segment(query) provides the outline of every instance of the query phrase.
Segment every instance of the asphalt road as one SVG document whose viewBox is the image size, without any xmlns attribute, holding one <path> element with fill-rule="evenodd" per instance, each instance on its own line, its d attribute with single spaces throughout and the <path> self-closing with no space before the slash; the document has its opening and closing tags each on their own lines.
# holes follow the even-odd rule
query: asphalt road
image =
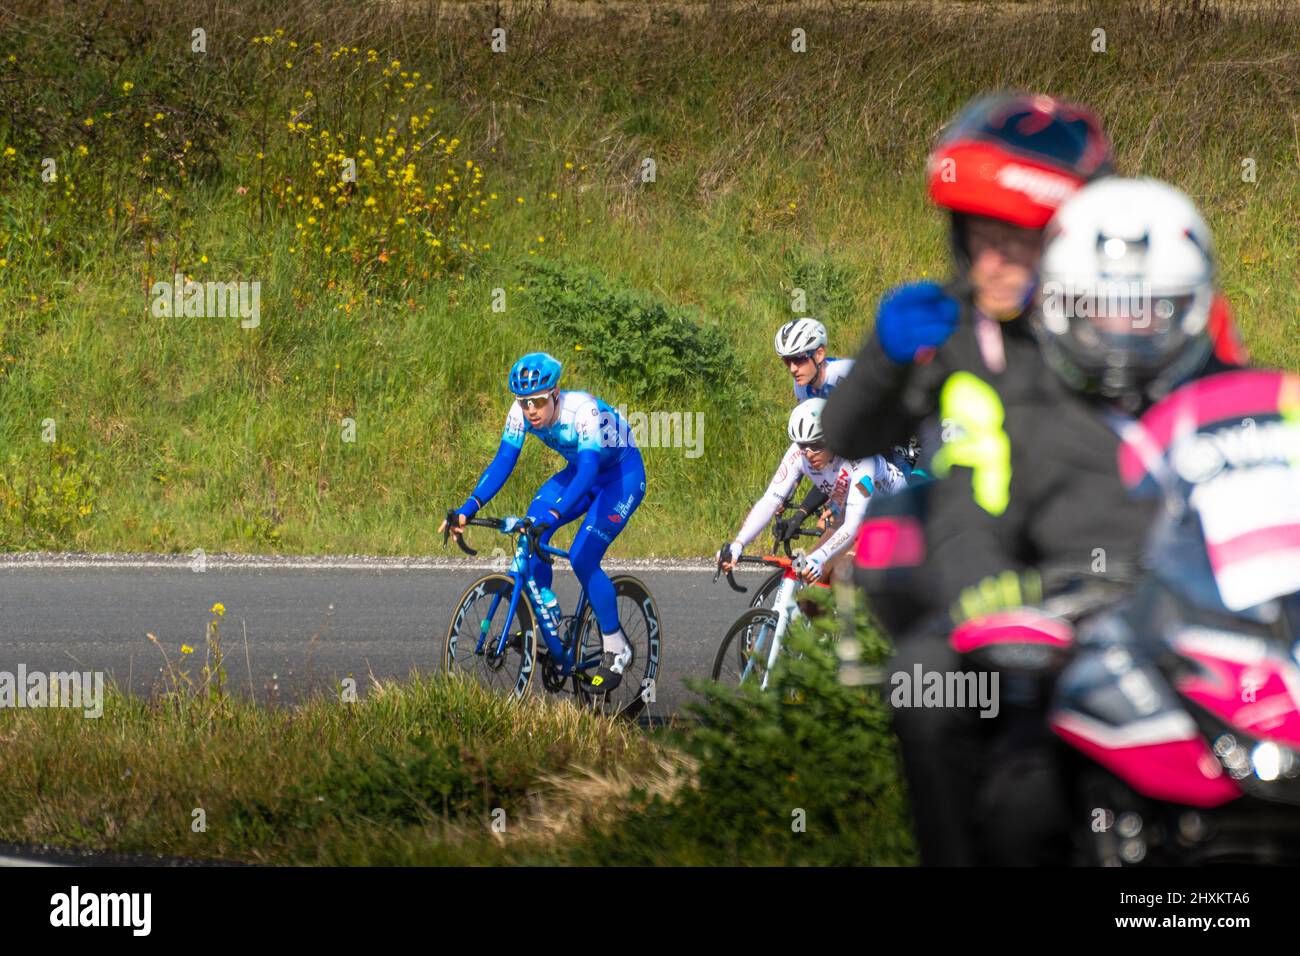
<svg viewBox="0 0 1300 956">
<path fill-rule="evenodd" d="M 206 570 L 197 573 L 189 556 L 12 555 L 0 557 L 0 671 L 102 671 L 119 685 L 143 696 L 162 686 L 163 650 L 176 663 L 183 643 L 196 648 L 189 671 L 198 673 L 209 609 L 218 601 L 226 608 L 221 627 L 231 688 L 265 700 L 273 685 L 280 700 L 294 700 L 313 689 L 335 688 L 337 680 L 352 674 L 363 697 L 371 674 L 386 680 L 437 670 L 453 606 L 466 587 L 488 568 L 484 563 L 441 559 L 307 559 L 207 557 Z M 747 597 L 730 591 L 703 562 L 612 562 L 607 569 L 632 572 L 652 589 L 663 620 L 662 668 L 652 715 L 676 714 L 691 695 L 681 684 L 683 676 L 706 676 L 726 627 L 747 607 Z M 571 572 L 558 572 L 555 589 L 565 609 L 572 609 L 578 589 Z M 763 577 L 753 572 L 737 576 L 741 583 L 756 585 Z M 148 640 L 155 634 L 163 649 Z"/>
</svg>

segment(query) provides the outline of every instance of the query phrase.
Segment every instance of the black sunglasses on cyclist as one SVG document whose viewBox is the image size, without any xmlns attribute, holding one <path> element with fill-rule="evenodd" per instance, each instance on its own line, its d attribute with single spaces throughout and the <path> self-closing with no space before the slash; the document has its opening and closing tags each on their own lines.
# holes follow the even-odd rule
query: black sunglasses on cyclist
<svg viewBox="0 0 1300 956">
<path fill-rule="evenodd" d="M 521 409 L 528 410 L 545 408 L 549 403 L 551 399 L 551 395 L 549 392 L 540 396 L 533 396 L 517 399 Z"/>
<path fill-rule="evenodd" d="M 791 362 L 802 365 L 807 362 L 814 360 L 815 352 L 806 352 L 797 355 L 785 356 L 784 361 Z"/>
<path fill-rule="evenodd" d="M 796 443 L 800 451 L 823 451 L 826 447 L 825 442 L 809 442 L 807 443 Z"/>
</svg>

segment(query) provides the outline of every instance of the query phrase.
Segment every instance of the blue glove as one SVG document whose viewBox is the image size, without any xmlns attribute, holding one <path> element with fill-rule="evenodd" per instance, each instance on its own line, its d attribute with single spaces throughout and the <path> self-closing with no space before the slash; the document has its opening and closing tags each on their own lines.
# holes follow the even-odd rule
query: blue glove
<svg viewBox="0 0 1300 956">
<path fill-rule="evenodd" d="M 905 364 L 913 362 L 918 351 L 924 348 L 937 348 L 952 334 L 958 322 L 959 308 L 957 301 L 946 295 L 938 284 L 931 282 L 918 282 L 897 287 L 886 293 L 879 305 L 876 320 L 876 335 L 886 355 L 896 363 Z"/>
</svg>

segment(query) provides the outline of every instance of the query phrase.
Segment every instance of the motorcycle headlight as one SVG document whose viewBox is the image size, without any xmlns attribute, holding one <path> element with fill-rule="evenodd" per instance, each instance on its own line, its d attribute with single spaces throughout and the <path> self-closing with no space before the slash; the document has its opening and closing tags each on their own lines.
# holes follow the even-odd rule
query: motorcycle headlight
<svg viewBox="0 0 1300 956">
<path fill-rule="evenodd" d="M 1300 764 L 1294 751 L 1270 741 L 1262 741 L 1253 748 L 1250 759 L 1255 776 L 1262 782 L 1272 782 L 1280 779 L 1296 777 L 1300 772 Z"/>
<path fill-rule="evenodd" d="M 1218 730 L 1217 736 L 1212 737 L 1212 749 L 1222 767 L 1244 792 L 1267 801 L 1291 805 L 1300 805 L 1300 753 L 1283 744 L 1267 740 L 1257 740 L 1235 729 L 1227 728 L 1216 718 L 1198 708 L 1189 708 L 1200 726 L 1207 731 Z"/>
</svg>

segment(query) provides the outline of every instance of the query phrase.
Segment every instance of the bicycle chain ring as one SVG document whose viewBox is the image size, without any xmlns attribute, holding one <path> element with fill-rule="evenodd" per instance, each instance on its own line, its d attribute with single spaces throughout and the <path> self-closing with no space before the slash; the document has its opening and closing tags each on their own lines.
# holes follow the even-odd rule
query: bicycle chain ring
<svg viewBox="0 0 1300 956">
<path fill-rule="evenodd" d="M 542 654 L 541 667 L 541 674 L 544 688 L 551 693 L 565 692 L 569 678 L 561 675 L 550 654 Z M 571 645 L 573 633 L 577 625 L 576 615 L 564 615 L 561 619 L 560 632 L 562 636 L 562 646 L 567 651 Z"/>
</svg>

